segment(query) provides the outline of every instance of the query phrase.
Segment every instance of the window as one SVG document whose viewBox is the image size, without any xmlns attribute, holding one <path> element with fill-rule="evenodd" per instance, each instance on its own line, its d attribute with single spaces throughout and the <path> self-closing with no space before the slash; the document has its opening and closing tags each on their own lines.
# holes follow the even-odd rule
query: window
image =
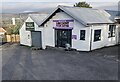
<svg viewBox="0 0 120 82">
<path fill-rule="evenodd" d="M 94 33 L 94 43 L 96 41 L 100 41 L 101 39 L 101 29 L 97 30 L 95 30 Z"/>
<path fill-rule="evenodd" d="M 85 30 L 80 30 L 80 40 L 85 40 Z"/>
<path fill-rule="evenodd" d="M 113 37 L 115 37 L 115 31 L 116 25 L 110 25 L 109 28 L 108 38 Z"/>
</svg>

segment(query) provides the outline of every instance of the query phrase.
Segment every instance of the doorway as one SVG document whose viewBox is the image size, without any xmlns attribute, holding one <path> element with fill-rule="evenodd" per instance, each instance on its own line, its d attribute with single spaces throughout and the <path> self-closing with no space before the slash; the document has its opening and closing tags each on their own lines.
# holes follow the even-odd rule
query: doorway
<svg viewBox="0 0 120 82">
<path fill-rule="evenodd" d="M 32 42 L 32 46 L 34 47 L 38 47 L 42 48 L 42 38 L 41 31 L 37 32 L 33 31 L 31 32 Z"/>
<path fill-rule="evenodd" d="M 55 46 L 58 47 L 65 47 L 66 42 L 67 43 L 71 45 L 71 42 L 72 30 L 68 29 L 55 29 Z"/>
</svg>

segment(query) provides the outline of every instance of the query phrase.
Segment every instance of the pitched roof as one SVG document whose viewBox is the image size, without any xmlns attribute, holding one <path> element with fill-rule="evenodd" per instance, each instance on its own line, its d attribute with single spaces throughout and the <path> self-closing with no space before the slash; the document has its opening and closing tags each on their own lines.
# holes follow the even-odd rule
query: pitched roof
<svg viewBox="0 0 120 82">
<path fill-rule="evenodd" d="M 101 23 L 99 24 L 104 23 L 108 23 L 106 24 L 111 23 L 115 23 L 110 19 L 111 15 L 104 10 L 100 10 L 96 9 L 86 8 L 74 7 L 62 6 L 58 6 L 48 17 L 44 20 L 43 21 L 40 25 L 42 25 L 55 13 L 57 13 L 55 12 L 59 9 L 63 11 L 70 16 L 79 22 L 86 26 L 88 26 L 90 24 L 96 24 L 97 22 L 97 24 Z"/>
<path fill-rule="evenodd" d="M 107 12 L 111 15 L 111 19 L 114 20 L 116 18 L 120 18 L 120 11 L 108 10 L 105 11 Z"/>
<path fill-rule="evenodd" d="M 31 18 L 37 25 L 41 24 L 41 23 L 43 20 L 44 19 L 49 15 L 47 14 L 29 14 L 29 18 L 30 16 Z"/>
<path fill-rule="evenodd" d="M 112 16 L 120 16 L 120 11 L 110 10 L 104 10 L 106 11 Z"/>
<path fill-rule="evenodd" d="M 7 31 L 1 27 L 0 28 L 0 32 L 5 33 Z"/>
</svg>

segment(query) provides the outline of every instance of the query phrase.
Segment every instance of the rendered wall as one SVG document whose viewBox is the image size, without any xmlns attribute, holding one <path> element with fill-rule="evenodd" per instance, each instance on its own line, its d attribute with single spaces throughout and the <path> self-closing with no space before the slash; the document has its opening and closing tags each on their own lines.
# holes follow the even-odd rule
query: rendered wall
<svg viewBox="0 0 120 82">
<path fill-rule="evenodd" d="M 109 25 L 107 24 L 102 24 L 100 25 L 93 25 L 92 28 L 92 39 L 91 50 L 97 49 L 100 48 L 107 46 L 110 46 L 118 44 L 117 43 L 117 35 L 114 37 L 108 38 L 109 29 Z M 94 30 L 96 30 L 97 29 L 101 29 L 101 40 L 99 41 L 94 42 Z M 116 28 L 116 32 L 117 34 L 117 30 Z"/>
<path fill-rule="evenodd" d="M 31 32 L 27 30 L 26 31 L 26 27 L 25 23 L 24 23 L 22 27 L 21 27 L 19 31 L 20 33 L 20 44 L 28 46 L 32 46 L 31 36 Z M 29 16 L 25 22 L 29 22 L 33 22 L 33 21 Z M 37 26 L 36 23 L 35 26 Z"/>
<path fill-rule="evenodd" d="M 86 27 L 79 23 L 75 20 L 74 21 L 74 26 L 72 31 L 72 35 L 77 35 L 77 39 L 72 39 L 72 48 L 74 48 L 78 50 L 85 51 L 89 51 L 89 47 L 90 35 L 89 36 L 90 30 L 89 32 L 90 28 L 88 27 Z M 67 20 L 68 19 L 69 20 L 74 19 L 68 15 L 67 14 L 63 12 L 58 12 L 60 13 L 56 13 L 56 15 L 51 18 L 44 26 L 45 41 L 45 45 L 55 47 L 55 35 L 53 27 L 53 20 Z M 80 30 L 86 30 L 86 36 L 85 41 L 80 40 Z"/>
</svg>

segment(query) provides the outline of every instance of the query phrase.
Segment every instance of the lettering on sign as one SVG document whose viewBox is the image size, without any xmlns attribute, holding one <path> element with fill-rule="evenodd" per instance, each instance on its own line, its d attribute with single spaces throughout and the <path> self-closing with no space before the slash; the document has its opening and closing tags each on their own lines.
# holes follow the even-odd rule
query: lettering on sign
<svg viewBox="0 0 120 82">
<path fill-rule="evenodd" d="M 74 20 L 53 20 L 53 25 L 54 23 L 53 27 L 56 29 L 73 29 L 73 24 L 74 26 L 73 22 L 74 24 Z"/>
<path fill-rule="evenodd" d="M 26 27 L 34 28 L 34 22 L 26 22 Z"/>
</svg>

